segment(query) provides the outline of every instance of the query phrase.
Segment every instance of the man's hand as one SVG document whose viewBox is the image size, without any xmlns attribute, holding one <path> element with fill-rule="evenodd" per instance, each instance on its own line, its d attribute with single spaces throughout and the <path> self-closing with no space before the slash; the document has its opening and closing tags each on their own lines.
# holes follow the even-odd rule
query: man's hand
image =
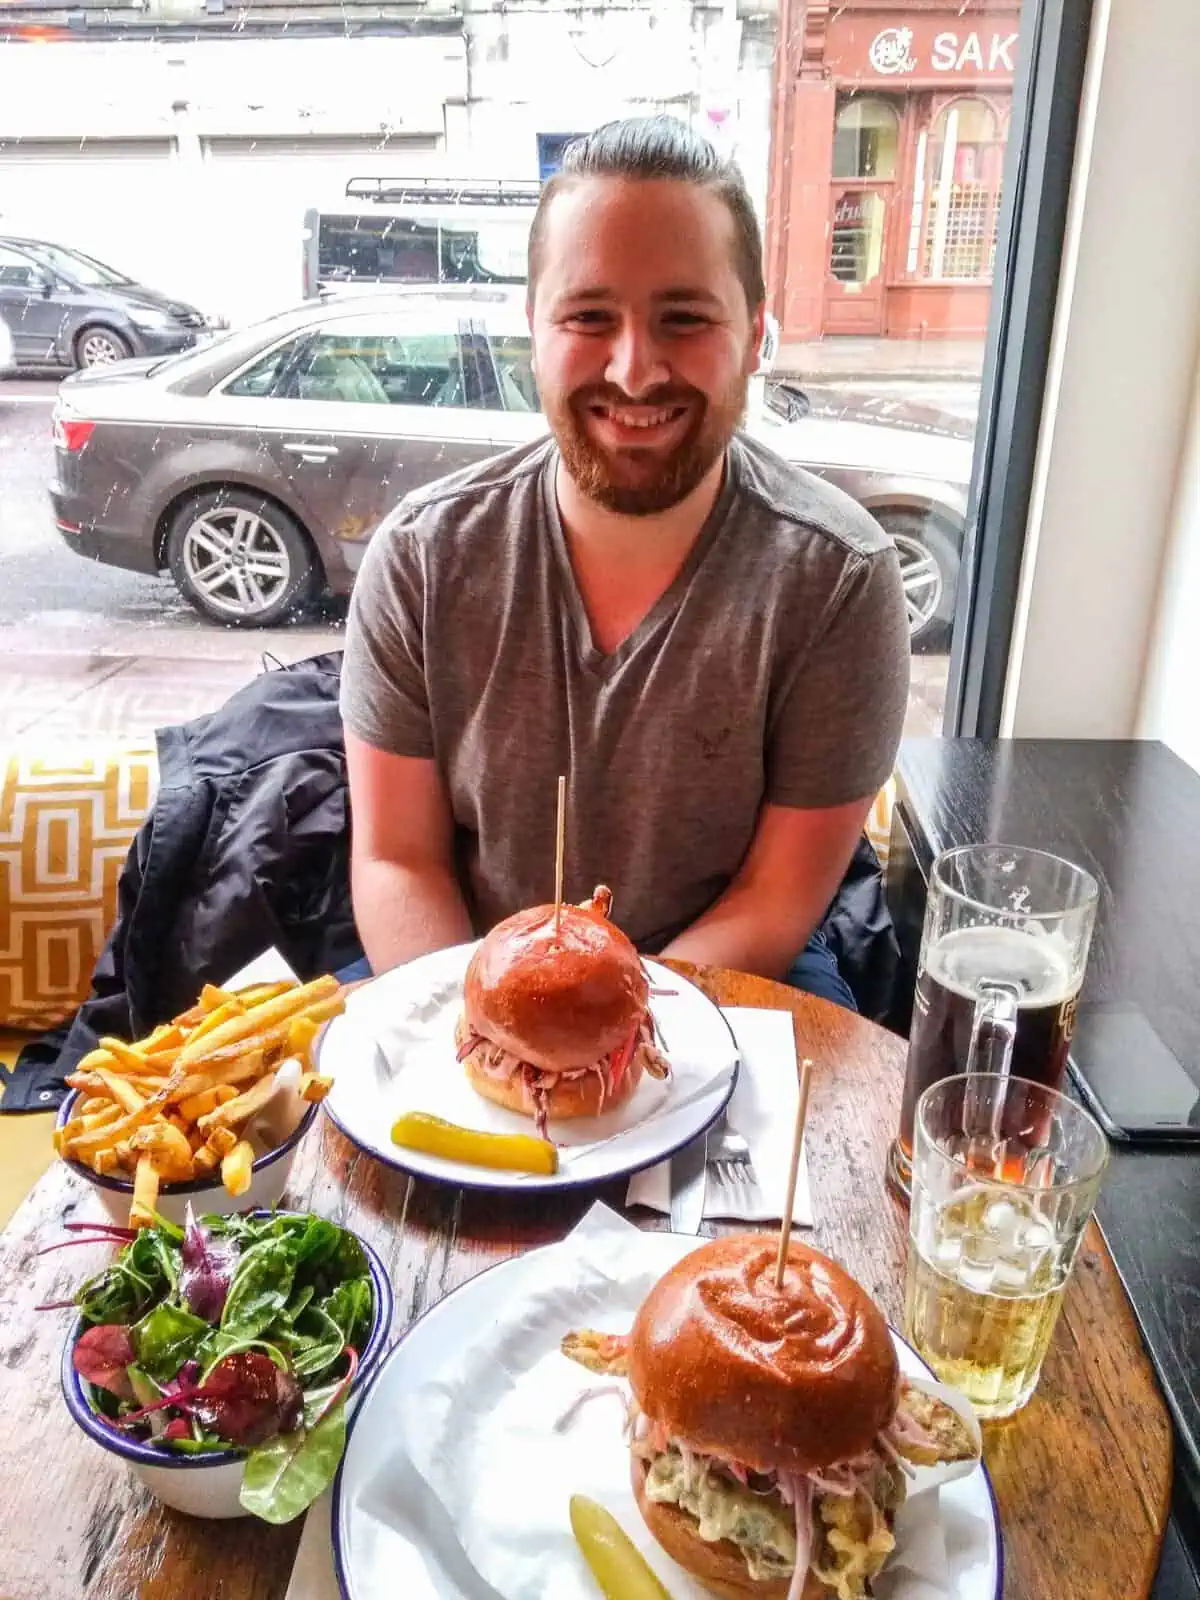
<svg viewBox="0 0 1200 1600">
<path fill-rule="evenodd" d="M 471 940 L 474 934 L 453 865 L 453 820 L 444 788 L 433 760 L 392 755 L 363 742 L 347 730 L 345 737 L 352 812 L 351 885 L 356 925 L 373 972 L 379 974 L 427 952 Z"/>
<path fill-rule="evenodd" d="M 723 966 L 778 979 L 784 977 L 816 927 L 844 875 L 874 796 L 815 811 L 766 804 L 761 812 L 755 836 L 742 867 L 727 891 L 700 917 L 660 954 L 699 964 Z"/>
</svg>

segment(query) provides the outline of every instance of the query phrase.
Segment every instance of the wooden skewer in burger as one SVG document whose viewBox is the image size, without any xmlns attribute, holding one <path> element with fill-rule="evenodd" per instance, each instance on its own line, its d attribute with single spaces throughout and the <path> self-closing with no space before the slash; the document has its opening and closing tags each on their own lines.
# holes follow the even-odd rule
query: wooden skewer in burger
<svg viewBox="0 0 1200 1600">
<path fill-rule="evenodd" d="M 611 920 L 612 893 L 599 885 L 590 900 L 578 906 L 562 903 L 563 842 L 565 830 L 565 779 L 559 778 L 555 903 L 531 907 L 502 921 L 486 935 L 472 957 L 464 980 L 464 1007 L 456 1028 L 457 1053 L 476 1092 L 502 1106 L 534 1117 L 539 1135 L 547 1139 L 550 1120 L 586 1117 L 621 1106 L 632 1098 L 645 1072 L 657 1078 L 669 1077 L 669 1066 L 657 1047 L 648 980 L 635 946 Z"/>
</svg>

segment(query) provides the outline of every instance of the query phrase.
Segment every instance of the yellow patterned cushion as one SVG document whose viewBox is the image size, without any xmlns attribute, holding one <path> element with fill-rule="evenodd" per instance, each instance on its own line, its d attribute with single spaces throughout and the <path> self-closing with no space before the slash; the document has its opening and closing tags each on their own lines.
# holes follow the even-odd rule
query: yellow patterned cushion
<svg viewBox="0 0 1200 1600">
<path fill-rule="evenodd" d="M 876 797 L 865 826 L 865 832 L 879 859 L 881 866 L 886 870 L 890 847 L 891 824 L 896 794 L 896 781 L 892 776 Z"/>
<path fill-rule="evenodd" d="M 153 746 L 73 745 L 0 751 L 0 1025 L 35 1030 L 51 1027 L 68 1017 L 89 992 L 91 975 L 115 916 L 117 880 L 131 842 L 152 803 L 157 783 L 157 760 Z"/>
</svg>

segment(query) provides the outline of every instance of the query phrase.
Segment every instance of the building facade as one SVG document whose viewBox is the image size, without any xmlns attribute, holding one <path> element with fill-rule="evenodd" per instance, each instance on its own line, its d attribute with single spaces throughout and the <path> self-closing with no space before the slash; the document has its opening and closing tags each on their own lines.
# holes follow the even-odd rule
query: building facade
<svg viewBox="0 0 1200 1600">
<path fill-rule="evenodd" d="M 782 0 L 768 205 L 768 265 L 772 302 L 786 341 L 841 335 L 911 338 L 981 336 L 986 331 L 1018 41 L 1019 5 L 1012 0 Z"/>
<path fill-rule="evenodd" d="M 301 294 L 305 218 L 310 209 L 344 209 L 345 182 L 354 176 L 539 179 L 555 168 L 566 137 L 623 115 L 668 111 L 712 136 L 743 163 L 760 210 L 765 209 L 775 31 L 774 0 L 627 0 L 580 7 L 555 0 L 314 0 L 302 8 L 267 0 L 227 10 L 221 0 L 132 0 L 113 6 L 89 0 L 70 13 L 54 0 L 0 0 L 0 233 L 27 233 L 72 246 L 237 324 L 297 301 Z"/>
</svg>

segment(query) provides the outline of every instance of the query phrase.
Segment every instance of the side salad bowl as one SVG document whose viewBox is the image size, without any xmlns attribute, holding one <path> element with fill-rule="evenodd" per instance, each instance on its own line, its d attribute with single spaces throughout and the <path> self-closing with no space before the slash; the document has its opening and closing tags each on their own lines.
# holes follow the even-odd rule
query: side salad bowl
<svg viewBox="0 0 1200 1600">
<path fill-rule="evenodd" d="M 188 1218 L 183 1230 L 162 1223 L 131 1238 L 116 1260 L 82 1286 L 76 1298 L 82 1309 L 64 1344 L 60 1380 L 69 1414 L 91 1442 L 128 1465 L 154 1497 L 180 1512 L 219 1520 L 255 1514 L 275 1524 L 292 1520 L 331 1482 L 344 1446 L 346 1423 L 386 1347 L 394 1305 L 391 1284 L 379 1256 L 360 1236 L 306 1213 L 259 1211 L 239 1216 Z M 316 1267 L 302 1252 L 315 1237 L 328 1247 L 332 1227 L 340 1237 Z M 246 1441 L 238 1446 L 221 1436 L 227 1418 Z M 156 1299 L 145 1291 L 157 1274 L 170 1286 Z M 172 1247 L 181 1270 L 170 1285 Z M 371 1290 L 369 1313 L 365 1307 L 364 1282 Z"/>
</svg>

